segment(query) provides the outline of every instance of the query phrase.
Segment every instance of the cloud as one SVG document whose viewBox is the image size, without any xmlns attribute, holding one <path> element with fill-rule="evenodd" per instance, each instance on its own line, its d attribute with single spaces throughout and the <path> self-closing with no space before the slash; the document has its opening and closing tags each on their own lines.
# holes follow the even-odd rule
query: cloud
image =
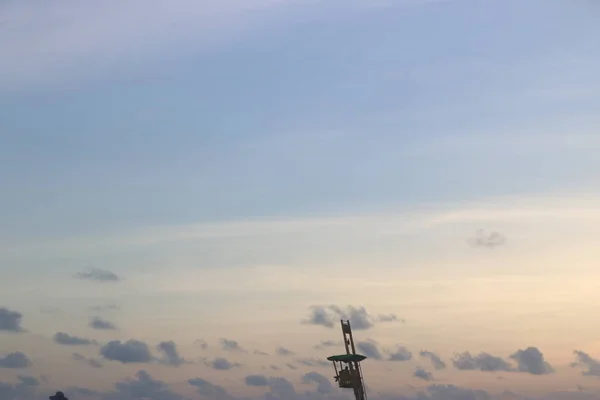
<svg viewBox="0 0 600 400">
<path fill-rule="evenodd" d="M 357 342 L 356 346 L 359 352 L 368 357 L 377 360 L 381 360 L 383 359 L 382 355 L 377 346 L 377 342 L 370 340 L 372 341 L 361 341 Z"/>
<path fill-rule="evenodd" d="M 326 307 L 320 306 L 311 306 L 311 314 L 307 320 L 302 321 L 302 323 L 307 324 L 324 326 L 328 328 L 333 328 L 335 325 L 335 319 L 338 315 L 335 312 L 334 306 L 330 306 L 328 310 Z"/>
<path fill-rule="evenodd" d="M 160 400 L 184 400 L 182 396 L 172 391 L 167 384 L 161 381 L 153 379 L 151 375 L 146 370 L 141 370 L 136 373 L 134 380 L 130 378 L 116 383 L 115 386 L 116 391 L 103 397 L 107 400 L 122 400 L 137 399 Z"/>
<path fill-rule="evenodd" d="M 21 326 L 21 320 L 23 316 L 21 313 L 7 309 L 2 307 L 0 310 L 0 331 L 19 332 L 24 332 L 23 328 Z"/>
<path fill-rule="evenodd" d="M 391 393 L 380 392 L 377 397 L 371 396 L 369 398 L 380 400 L 491 400 L 492 396 L 487 391 L 460 387 L 453 385 L 437 385 L 433 384 L 422 390 L 416 390 L 414 394 L 410 395 L 404 395 L 397 392 L 389 392 Z"/>
<path fill-rule="evenodd" d="M 104 320 L 99 317 L 95 317 L 90 321 L 89 325 L 91 328 L 99 330 L 115 330 L 118 328 L 114 324 L 108 321 Z"/>
<path fill-rule="evenodd" d="M 322 359 L 312 358 L 301 358 L 303 359 L 298 359 L 296 360 L 297 362 L 307 366 L 316 366 L 329 367 L 331 364 L 331 362 Z"/>
<path fill-rule="evenodd" d="M 24 353 L 20 352 L 13 352 L 15 353 L 10 353 L 3 357 L 0 357 L 0 368 L 15 369 L 22 369 L 26 368 L 31 365 L 30 361 Z"/>
<path fill-rule="evenodd" d="M 215 385 L 201 378 L 196 378 L 192 379 L 188 379 L 188 383 L 198 389 L 198 392 L 202 397 L 213 400 L 228 400 L 235 399 L 221 386 Z"/>
<path fill-rule="evenodd" d="M 263 351 L 257 350 L 255 350 L 254 353 L 255 355 L 268 356 L 269 354 Z"/>
<path fill-rule="evenodd" d="M 478 355 L 474 357 L 467 351 L 460 354 L 455 355 L 453 362 L 454 367 L 460 370 L 477 370 L 490 372 L 497 371 L 514 371 L 514 369 L 508 362 L 501 358 L 482 352 Z"/>
<path fill-rule="evenodd" d="M 195 342 L 193 343 L 198 345 L 204 350 L 208 349 L 209 345 L 208 344 L 205 340 L 201 339 L 198 339 L 194 341 Z"/>
<path fill-rule="evenodd" d="M 519 350 L 509 357 L 513 359 L 517 362 L 517 369 L 522 372 L 525 372 L 536 375 L 541 375 L 553 373 L 554 371 L 552 366 L 544 360 L 544 357 L 540 350 L 534 347 L 529 347 L 524 350 Z"/>
<path fill-rule="evenodd" d="M 229 393 L 221 386 L 212 383 L 202 378 L 194 378 L 187 381 L 189 385 L 197 389 L 198 395 L 190 397 L 194 399 L 219 400 L 339 400 L 348 398 L 336 390 L 326 378 L 318 374 L 308 373 L 302 377 L 302 384 L 317 384 L 316 390 L 304 391 L 297 391 L 292 383 L 283 377 L 269 377 L 261 375 L 249 375 L 244 378 L 244 382 L 247 386 L 261 388 L 269 388 L 265 396 L 251 397 L 245 396 L 235 397 Z M 397 392 L 391 393 L 374 393 L 369 397 L 375 400 L 489 400 L 493 398 L 509 400 L 525 399 L 534 400 L 550 399 L 555 400 L 599 400 L 597 393 L 568 391 L 548 393 L 536 398 L 520 396 L 507 390 L 492 397 L 487 391 L 460 387 L 453 385 L 430 385 L 424 389 L 416 391 L 411 395 L 402 394 Z M 136 375 L 136 379 L 126 379 L 115 384 L 116 391 L 106 392 L 99 392 L 83 388 L 73 387 L 64 391 L 68 398 L 78 399 L 91 397 L 95 400 L 192 400 L 174 392 L 166 383 L 153 379 L 146 371 L 139 371 Z M 6 397 L 7 400 L 33 400 L 39 397 L 22 396 Z M 20 384 L 35 384 L 38 380 L 20 377 Z M 2 389 L 4 384 L 0 383 L 0 398 L 4 400 Z"/>
<path fill-rule="evenodd" d="M 389 313 L 391 314 L 380 314 L 374 319 L 379 322 L 404 322 L 404 319 L 400 318 L 395 314 Z"/>
<path fill-rule="evenodd" d="M 487 235 L 484 230 L 480 229 L 476 233 L 475 237 L 469 240 L 469 243 L 474 247 L 478 247 L 493 248 L 504 245 L 506 242 L 505 236 L 498 232 L 491 232 Z"/>
<path fill-rule="evenodd" d="M 97 342 L 93 340 L 85 338 L 75 337 L 63 332 L 57 332 L 53 338 L 54 342 L 63 345 L 86 345 L 97 344 Z"/>
<path fill-rule="evenodd" d="M 452 385 L 432 385 L 427 388 L 425 392 L 420 392 L 412 396 L 403 396 L 404 400 L 490 400 L 491 396 L 485 391 L 459 387 Z"/>
<path fill-rule="evenodd" d="M 438 370 L 446 368 L 446 363 L 436 354 L 433 352 L 424 350 L 419 353 L 420 356 L 425 358 L 429 358 L 435 369 Z"/>
<path fill-rule="evenodd" d="M 428 372 L 423 369 L 419 367 L 415 370 L 413 376 L 417 378 L 425 381 L 429 381 L 433 380 L 433 375 L 429 372 Z"/>
<path fill-rule="evenodd" d="M 129 340 L 123 343 L 120 341 L 116 340 L 108 343 L 101 348 L 100 353 L 105 359 L 113 361 L 118 361 L 125 364 L 128 363 L 147 363 L 152 360 L 152 356 L 148 347 L 144 342 L 133 340 Z"/>
<path fill-rule="evenodd" d="M 315 349 L 322 349 L 332 347 L 344 346 L 344 345 L 343 341 L 327 340 L 325 340 L 314 346 L 312 347 Z"/>
<path fill-rule="evenodd" d="M 117 282 L 122 279 L 114 273 L 110 271 L 102 269 L 94 268 L 86 272 L 78 272 L 74 277 L 78 279 L 94 281 L 99 282 Z"/>
<path fill-rule="evenodd" d="M 589 376 L 600 377 L 600 361 L 591 357 L 590 355 L 582 351 L 576 350 L 574 353 L 576 361 L 571 364 L 572 367 L 582 367 L 586 369 L 582 371 L 582 375 Z"/>
<path fill-rule="evenodd" d="M 231 351 L 236 351 L 245 352 L 245 349 L 242 348 L 237 341 L 223 338 L 220 341 L 222 349 L 224 350 Z"/>
<path fill-rule="evenodd" d="M 224 358 L 218 357 L 211 361 L 206 363 L 209 366 L 216 370 L 226 371 L 234 368 L 239 366 L 241 365 L 237 363 L 233 363 L 228 360 Z"/>
<path fill-rule="evenodd" d="M 296 370 L 299 368 L 294 365 L 290 363 L 287 363 L 286 365 L 289 369 Z"/>
<path fill-rule="evenodd" d="M 265 376 L 261 375 L 249 375 L 245 377 L 245 381 L 246 385 L 251 386 L 259 387 L 268 386 L 268 380 Z"/>
<path fill-rule="evenodd" d="M 328 328 L 332 328 L 338 324 L 340 320 L 349 320 L 351 327 L 355 330 L 366 330 L 371 328 L 378 322 L 387 322 L 401 320 L 394 314 L 388 314 L 376 316 L 370 315 L 364 307 L 347 306 L 343 308 L 335 305 L 323 306 L 316 305 L 309 307 L 310 313 L 309 317 L 301 322 L 304 324 L 324 326 Z"/>
<path fill-rule="evenodd" d="M 88 358 L 78 353 L 72 353 L 72 357 L 74 360 L 83 362 L 94 368 L 102 368 L 102 364 L 96 360 L 92 358 Z"/>
<path fill-rule="evenodd" d="M 120 307 L 118 305 L 114 304 L 108 304 L 104 305 L 100 305 L 91 307 L 91 310 L 94 311 L 104 312 L 105 311 L 115 311 L 120 309 Z"/>
<path fill-rule="evenodd" d="M 536 347 L 529 347 L 524 350 L 519 350 L 509 357 L 517 362 L 517 368 L 512 367 L 507 361 L 499 357 L 493 356 L 487 353 L 483 352 L 474 357 L 468 352 L 457 354 L 453 360 L 454 367 L 460 370 L 476 370 L 492 372 L 498 371 L 515 372 L 524 372 L 536 375 L 548 374 L 554 372 L 553 368 L 545 361 L 542 353 Z"/>
<path fill-rule="evenodd" d="M 292 351 L 284 347 L 278 347 L 276 350 L 276 354 L 282 356 L 288 356 L 296 354 Z"/>
<path fill-rule="evenodd" d="M 19 382 L 27 386 L 37 386 L 41 383 L 40 382 L 37 378 L 29 376 L 18 376 Z"/>
<path fill-rule="evenodd" d="M 277 378 L 269 378 L 269 388 L 270 390 L 265 397 L 265 400 L 276 400 L 274 399 L 283 400 L 294 399 L 298 396 L 293 385 L 291 382 L 284 378 L 279 377 Z"/>
<path fill-rule="evenodd" d="M 328 394 L 333 391 L 333 387 L 329 379 L 323 375 L 316 372 L 309 372 L 302 377 L 302 383 L 317 383 L 317 392 L 321 394 Z"/>
<path fill-rule="evenodd" d="M 163 341 L 157 345 L 157 349 L 164 354 L 164 358 L 160 360 L 162 364 L 178 367 L 187 362 L 179 355 L 177 350 L 176 345 L 173 341 Z"/>
<path fill-rule="evenodd" d="M 396 351 L 394 352 L 389 354 L 388 360 L 391 361 L 406 361 L 411 360 L 413 356 L 412 352 L 405 347 L 403 346 L 398 345 Z"/>
<path fill-rule="evenodd" d="M 82 396 L 95 397 L 99 397 L 103 394 L 97 391 L 86 388 L 76 387 L 77 386 L 74 387 L 70 387 L 65 391 L 63 392 L 67 397 L 68 398 L 74 395 L 78 397 Z M 108 395 L 103 397 L 107 398 L 116 399 L 115 395 L 112 396 Z"/>
<path fill-rule="evenodd" d="M 39 380 L 33 377 L 25 376 L 18 376 L 18 382 L 15 384 L 11 384 L 0 381 L 0 399 L 5 400 L 18 400 L 22 399 L 31 398 L 35 390 L 40 384 Z"/>
</svg>

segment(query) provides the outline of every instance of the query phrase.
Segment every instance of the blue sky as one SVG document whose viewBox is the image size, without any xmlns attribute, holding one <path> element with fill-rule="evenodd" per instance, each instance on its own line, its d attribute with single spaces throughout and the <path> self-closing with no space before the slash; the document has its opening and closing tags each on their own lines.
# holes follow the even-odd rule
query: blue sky
<svg viewBox="0 0 600 400">
<path fill-rule="evenodd" d="M 373 327 L 379 344 L 401 335 L 417 348 L 433 346 L 447 358 L 460 350 L 500 352 L 508 356 L 521 347 L 548 345 L 544 353 L 568 371 L 549 390 L 570 390 L 588 382 L 568 368 L 574 347 L 600 352 L 590 306 L 597 296 L 592 281 L 596 279 L 599 161 L 600 57 L 599 6 L 590 1 L 529 0 L 488 1 L 317 1 L 267 0 L 79 2 L 71 0 L 52 5 L 34 0 L 2 2 L 0 8 L 0 215 L 0 289 L 9 294 L 3 306 L 21 313 L 35 330 L 0 342 L 0 354 L 30 348 L 42 362 L 29 368 L 34 376 L 46 375 L 53 362 L 68 364 L 51 339 L 60 328 L 82 336 L 97 304 L 119 304 L 111 317 L 122 330 L 98 333 L 98 347 L 112 340 L 173 341 L 201 358 L 194 331 L 206 331 L 214 346 L 230 329 L 244 327 L 244 341 L 266 346 L 263 329 L 291 337 L 280 345 L 308 348 L 326 337 L 304 325 L 292 329 L 314 303 L 363 306 L 373 313 L 395 313 L 408 322 Z M 468 247 L 467 241 L 479 229 L 502 232 L 508 242 L 490 251 Z M 137 369 L 116 368 L 95 379 L 77 371 L 90 387 L 106 391 L 111 382 L 136 373 Z M 495 377 L 481 384 L 484 390 L 516 389 L 538 397 L 535 381 L 526 378 L 505 388 Z M 78 271 L 108 270 L 120 278 L 111 284 L 74 280 Z M 381 381 L 381 392 L 410 395 L 415 365 L 392 372 L 406 377 L 406 385 L 396 389 Z M 580 332 L 571 338 L 537 333 L 536 327 L 559 329 L 578 317 Z M 492 309 L 501 321 L 524 320 L 501 334 L 490 327 Z M 499 292 L 477 305 L 462 296 L 476 282 L 482 295 Z M 153 377 L 170 383 L 188 380 L 168 369 L 151 371 Z M 463 372 L 452 371 L 438 383 L 470 385 Z M 483 330 L 467 333 L 464 319 L 448 317 L 450 311 L 474 321 Z M 254 326 L 248 309 L 261 309 L 261 328 Z M 261 363 L 247 359 L 239 370 L 249 374 Z M 60 374 L 43 385 L 74 385 Z M 0 381 L 16 382 L 17 377 L 0 370 Z M 516 306 L 510 294 L 529 292 Z M 561 306 L 564 319 L 546 317 Z M 42 306 L 60 309 L 60 313 L 39 313 Z M 228 384 L 243 386 L 243 373 Z M 330 292 L 341 278 L 348 286 Z M 176 371 L 196 371 L 187 363 Z M 381 365 L 378 374 L 393 373 Z"/>
<path fill-rule="evenodd" d="M 22 49 L 7 48 L 7 58 L 21 57 L 3 68 L 5 95 L 0 98 L 7 145 L 2 146 L 3 179 L 10 185 L 2 219 L 17 218 L 22 229 L 62 234 L 100 228 L 117 229 L 124 225 L 185 223 L 190 220 L 219 220 L 248 216 L 287 215 L 373 208 L 399 203 L 476 197 L 528 191 L 548 191 L 564 185 L 588 186 L 596 176 L 594 151 L 584 154 L 559 146 L 543 152 L 514 140 L 517 135 L 562 136 L 567 128 L 577 135 L 593 135 L 598 98 L 593 88 L 598 84 L 594 8 L 583 3 L 513 1 L 490 5 L 453 1 L 428 4 L 393 2 L 387 7 L 369 7 L 362 3 L 314 2 L 275 6 L 243 20 L 245 29 L 237 34 L 234 27 L 203 32 L 200 25 L 185 37 L 143 52 L 135 37 L 120 45 L 130 56 L 106 60 L 101 51 L 102 32 L 94 34 L 98 53 L 78 54 L 67 46 L 85 46 L 85 42 L 56 44 L 60 51 L 54 58 L 34 48 L 27 51 L 39 70 L 21 78 L 20 70 L 33 69 Z M 424 154 L 412 157 L 403 155 L 414 147 L 444 141 L 469 142 L 474 137 L 499 141 L 465 154 L 458 149 L 443 156 Z M 223 44 L 204 45 L 205 36 L 224 34 Z M 510 171 L 529 169 L 519 180 Z M 560 166 L 554 159 L 562 152 Z M 517 161 L 525 153 L 528 161 Z"/>
</svg>

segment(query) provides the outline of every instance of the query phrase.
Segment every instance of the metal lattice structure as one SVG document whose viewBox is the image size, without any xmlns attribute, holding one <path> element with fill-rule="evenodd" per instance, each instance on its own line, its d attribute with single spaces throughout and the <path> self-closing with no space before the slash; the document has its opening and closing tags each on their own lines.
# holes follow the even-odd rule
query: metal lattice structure
<svg viewBox="0 0 600 400">
<path fill-rule="evenodd" d="M 346 354 L 336 355 L 326 358 L 333 363 L 336 375 L 334 378 L 340 388 L 348 388 L 353 389 L 356 400 L 367 400 L 364 381 L 360 362 L 366 359 L 367 357 L 356 353 L 356 351 L 350 324 L 350 321 L 341 320 L 341 324 Z"/>
</svg>

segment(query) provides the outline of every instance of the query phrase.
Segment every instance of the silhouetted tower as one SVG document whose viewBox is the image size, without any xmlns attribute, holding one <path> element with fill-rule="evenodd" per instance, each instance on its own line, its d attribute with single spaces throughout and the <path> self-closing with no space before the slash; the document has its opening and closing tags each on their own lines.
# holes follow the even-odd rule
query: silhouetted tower
<svg viewBox="0 0 600 400">
<path fill-rule="evenodd" d="M 330 356 L 326 359 L 333 362 L 336 375 L 334 378 L 341 388 L 350 388 L 354 390 L 356 400 L 367 400 L 364 382 L 360 362 L 366 359 L 367 357 L 356 353 L 355 347 L 350 324 L 350 321 L 341 320 L 341 326 L 346 350 L 346 354 Z"/>
</svg>

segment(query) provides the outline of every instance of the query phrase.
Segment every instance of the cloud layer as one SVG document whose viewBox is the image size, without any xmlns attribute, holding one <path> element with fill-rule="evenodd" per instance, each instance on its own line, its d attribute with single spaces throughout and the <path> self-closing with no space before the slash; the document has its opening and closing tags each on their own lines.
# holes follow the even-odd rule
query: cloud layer
<svg viewBox="0 0 600 400">
<path fill-rule="evenodd" d="M 525 349 L 519 350 L 509 356 L 510 359 L 516 362 L 516 366 L 511 365 L 508 361 L 500 357 L 494 356 L 486 352 L 482 352 L 475 356 L 468 352 L 464 352 L 456 355 L 453 360 L 454 367 L 460 370 L 478 370 L 488 372 L 495 372 L 499 371 L 512 372 L 523 372 L 535 375 L 542 375 L 554 373 L 554 368 L 545 360 L 541 351 L 534 347 L 529 347 Z"/>
<path fill-rule="evenodd" d="M 109 342 L 100 349 L 100 355 L 106 359 L 112 361 L 117 361 L 124 364 L 133 363 L 149 363 L 153 358 L 147 344 L 140 341 L 131 339 L 125 342 L 122 342 L 117 340 Z"/>
<path fill-rule="evenodd" d="M 7 356 L 0 357 L 0 368 L 15 369 L 23 369 L 29 367 L 31 363 L 27 356 L 21 352 L 16 352 L 5 355 Z"/>
<path fill-rule="evenodd" d="M 310 316 L 301 322 L 306 324 L 323 326 L 331 329 L 340 324 L 340 320 L 348 320 L 353 330 L 367 330 L 373 328 L 377 322 L 389 322 L 402 321 L 396 314 L 386 314 L 372 315 L 368 313 L 365 307 L 346 306 L 342 307 L 334 305 L 323 306 L 315 305 L 310 308 Z"/>
<path fill-rule="evenodd" d="M 20 312 L 12 311 L 6 308 L 0 308 L 0 331 L 18 332 L 22 332 L 23 328 L 21 326 L 21 321 L 23 316 Z"/>
<path fill-rule="evenodd" d="M 110 322 L 99 317 L 94 317 L 90 322 L 89 326 L 93 328 L 93 329 L 102 330 L 115 330 L 117 329 L 116 325 Z"/>
<path fill-rule="evenodd" d="M 75 278 L 83 280 L 86 280 L 98 282 L 107 282 L 112 283 L 120 281 L 122 279 L 117 275 L 109 270 L 94 268 L 93 269 L 75 274 Z"/>
<path fill-rule="evenodd" d="M 93 340 L 85 338 L 76 337 L 63 332 L 57 332 L 53 338 L 56 343 L 63 345 L 77 346 L 86 345 L 96 344 L 97 342 Z"/>
</svg>

